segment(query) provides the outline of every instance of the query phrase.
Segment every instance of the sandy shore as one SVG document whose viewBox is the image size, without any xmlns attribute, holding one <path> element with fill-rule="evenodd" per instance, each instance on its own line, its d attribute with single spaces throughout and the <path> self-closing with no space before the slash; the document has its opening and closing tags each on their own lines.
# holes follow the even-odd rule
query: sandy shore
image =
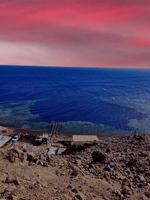
<svg viewBox="0 0 150 200">
<path fill-rule="evenodd" d="M 32 134 L 33 135 L 37 135 L 37 136 L 47 132 L 40 130 L 26 129 L 19 126 L 14 126 L 5 124 L 3 125 L 4 124 L 0 125 L 0 133 L 1 135 L 10 136 L 14 136 L 16 134 L 23 135 L 27 135 L 28 133 L 28 135 Z"/>
</svg>

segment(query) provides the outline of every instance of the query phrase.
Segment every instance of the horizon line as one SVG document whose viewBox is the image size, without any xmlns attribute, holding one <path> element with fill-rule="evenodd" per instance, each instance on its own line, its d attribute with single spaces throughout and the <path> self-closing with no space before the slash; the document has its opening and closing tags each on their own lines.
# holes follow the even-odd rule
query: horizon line
<svg viewBox="0 0 150 200">
<path fill-rule="evenodd" d="M 62 66 L 53 65 L 55 66 L 51 65 L 32 65 L 26 64 L 28 65 L 10 64 L 0 64 L 0 67 L 34 67 L 39 68 L 37 67 L 42 68 L 42 67 L 45 68 L 73 68 L 88 69 L 126 69 L 131 70 L 129 69 L 134 70 L 150 70 L 150 65 L 149 67 L 147 66 L 133 67 L 135 66 L 68 66 L 60 65 Z"/>
</svg>

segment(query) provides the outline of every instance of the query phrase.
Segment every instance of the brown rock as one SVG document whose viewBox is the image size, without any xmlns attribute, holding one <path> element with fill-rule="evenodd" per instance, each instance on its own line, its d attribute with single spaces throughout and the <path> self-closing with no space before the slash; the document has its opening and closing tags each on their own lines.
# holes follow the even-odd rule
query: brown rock
<svg viewBox="0 0 150 200">
<path fill-rule="evenodd" d="M 126 166 L 130 168 L 138 166 L 137 165 L 137 160 L 135 158 L 131 157 L 130 157 L 126 164 Z"/>
<path fill-rule="evenodd" d="M 75 195 L 74 200 L 85 200 L 85 196 L 81 193 L 79 193 Z"/>
<path fill-rule="evenodd" d="M 124 187 L 121 191 L 121 192 L 125 197 L 130 195 L 130 190 L 126 187 Z"/>
<path fill-rule="evenodd" d="M 6 158 L 11 162 L 15 162 L 17 158 L 18 159 L 22 162 L 24 161 L 24 152 L 21 151 L 13 148 L 11 149 L 7 152 Z"/>
<path fill-rule="evenodd" d="M 145 192 L 145 196 L 148 198 L 150 198 L 150 188 L 149 190 Z"/>
<path fill-rule="evenodd" d="M 130 187 L 130 183 L 129 182 L 126 178 L 122 180 L 121 191 L 121 193 L 125 196 L 129 196 L 131 194 Z"/>
<path fill-rule="evenodd" d="M 5 180 L 5 183 L 12 184 L 17 185 L 15 186 L 19 185 L 19 182 L 17 177 L 16 176 L 12 176 L 8 175 Z"/>
<path fill-rule="evenodd" d="M 145 136 L 144 135 L 140 135 L 136 134 L 133 136 L 133 139 L 139 141 L 140 142 L 145 140 Z"/>
<path fill-rule="evenodd" d="M 106 149 L 106 153 L 110 153 L 111 151 L 110 147 L 107 147 Z"/>
<path fill-rule="evenodd" d="M 77 169 L 73 169 L 70 175 L 73 177 L 79 176 L 78 175 L 78 170 Z"/>
<path fill-rule="evenodd" d="M 34 155 L 30 153 L 31 154 L 27 154 L 27 161 L 30 162 L 36 163 L 37 161 L 37 157 L 36 159 Z"/>
<path fill-rule="evenodd" d="M 73 194 L 74 193 L 78 193 L 77 189 L 73 188 L 75 189 L 72 189 Z"/>
<path fill-rule="evenodd" d="M 24 160 L 24 156 L 25 156 L 23 152 L 19 152 L 19 158 L 22 163 Z"/>
</svg>

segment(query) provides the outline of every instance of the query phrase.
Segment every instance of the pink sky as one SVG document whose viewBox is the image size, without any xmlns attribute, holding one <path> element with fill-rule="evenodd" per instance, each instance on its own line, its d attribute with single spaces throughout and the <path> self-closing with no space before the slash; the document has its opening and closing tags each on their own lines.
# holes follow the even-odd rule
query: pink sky
<svg viewBox="0 0 150 200">
<path fill-rule="evenodd" d="M 0 64 L 34 65 L 61 66 L 99 66 L 106 67 L 110 66 L 119 67 L 150 67 L 150 0 L 0 0 Z"/>
</svg>

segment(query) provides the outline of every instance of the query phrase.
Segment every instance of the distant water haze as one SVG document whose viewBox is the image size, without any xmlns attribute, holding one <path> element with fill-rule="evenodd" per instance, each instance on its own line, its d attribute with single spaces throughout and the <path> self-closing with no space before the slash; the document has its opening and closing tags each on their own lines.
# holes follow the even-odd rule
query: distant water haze
<svg viewBox="0 0 150 200">
<path fill-rule="evenodd" d="M 4 124 L 15 125 L 20 127 L 44 130 L 49 130 L 51 120 L 52 121 L 57 121 L 62 123 L 62 131 L 66 133 L 85 133 L 110 134 L 115 133 L 122 134 L 137 131 L 144 133 L 149 133 L 150 129 L 150 70 L 122 69 L 71 68 L 59 67 L 42 67 L 0 66 L 0 124 Z"/>
</svg>

